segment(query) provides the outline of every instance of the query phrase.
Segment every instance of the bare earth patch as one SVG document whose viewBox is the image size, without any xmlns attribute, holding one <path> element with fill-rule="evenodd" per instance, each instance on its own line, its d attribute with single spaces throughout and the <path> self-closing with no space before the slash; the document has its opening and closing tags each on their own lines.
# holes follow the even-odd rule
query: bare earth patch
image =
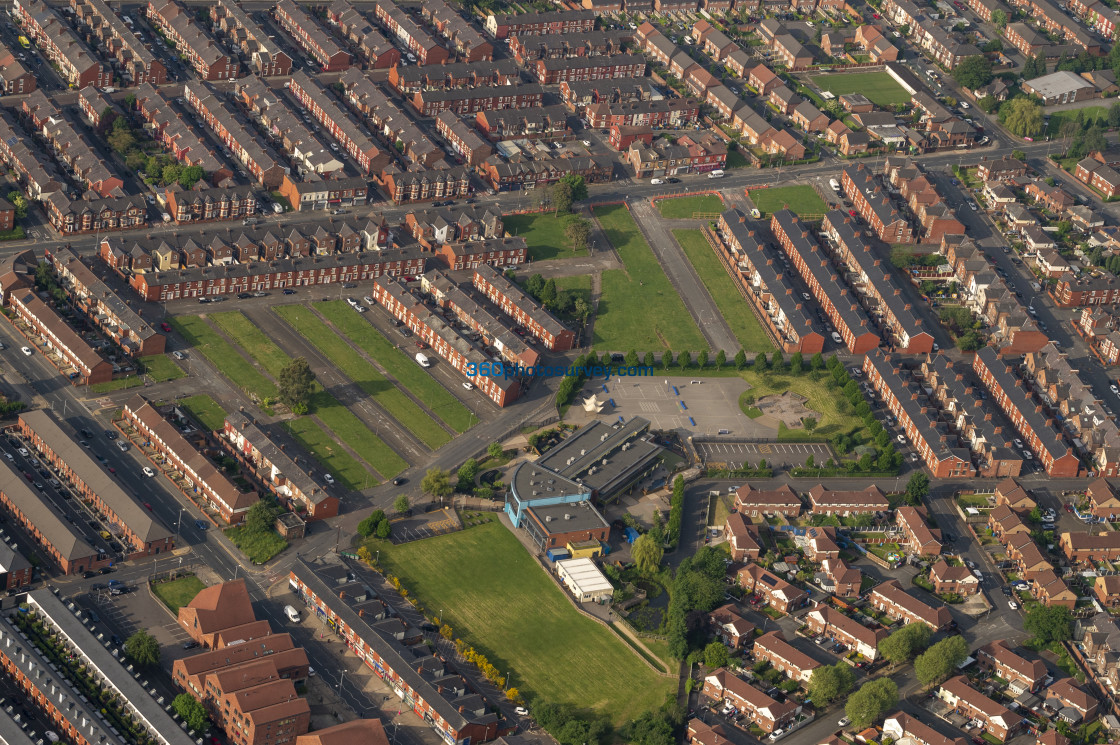
<svg viewBox="0 0 1120 745">
<path fill-rule="evenodd" d="M 811 416 L 819 420 L 820 414 L 805 405 L 807 398 L 799 394 L 787 391 L 781 394 L 770 395 L 756 401 L 755 406 L 762 412 L 762 416 L 756 421 L 764 421 L 771 426 L 778 427 L 779 422 L 784 423 L 788 429 L 803 429 L 803 418 Z"/>
</svg>

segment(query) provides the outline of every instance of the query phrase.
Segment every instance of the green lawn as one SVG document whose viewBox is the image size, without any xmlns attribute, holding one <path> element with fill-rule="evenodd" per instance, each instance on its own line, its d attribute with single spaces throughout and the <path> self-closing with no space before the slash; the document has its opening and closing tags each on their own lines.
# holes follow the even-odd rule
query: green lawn
<svg viewBox="0 0 1120 745">
<path fill-rule="evenodd" d="M 787 207 L 798 215 L 811 215 L 816 216 L 823 215 L 827 210 L 827 205 L 812 187 L 807 185 L 796 185 L 783 187 L 749 190 L 749 198 L 765 217 L 773 213 Z"/>
<path fill-rule="evenodd" d="M 180 316 L 171 319 L 170 323 L 175 329 L 193 348 L 202 354 L 239 388 L 255 396 L 260 402 L 277 394 L 277 386 L 262 373 L 231 344 L 215 332 L 204 319 L 198 316 Z"/>
<path fill-rule="evenodd" d="M 143 385 L 143 381 L 138 375 L 127 375 L 127 376 L 102 383 L 95 384 L 88 386 L 91 392 L 98 395 L 138 387 Z"/>
<path fill-rule="evenodd" d="M 899 104 L 907 104 L 910 100 L 910 96 L 886 71 L 881 72 L 849 73 L 835 73 L 812 76 L 811 81 L 821 89 L 831 92 L 837 96 L 850 93 L 861 93 L 878 106 L 889 107 Z"/>
<path fill-rule="evenodd" d="M 728 151 L 725 169 L 729 169 L 746 167 L 748 164 L 748 160 L 739 149 Z"/>
<path fill-rule="evenodd" d="M 749 407 L 745 405 L 747 397 L 752 397 L 755 402 L 769 395 L 781 394 L 787 391 L 806 396 L 805 407 L 813 411 L 818 423 L 811 433 L 803 429 L 789 429 L 783 424 L 779 426 L 778 442 L 823 441 L 836 434 L 851 431 L 853 427 L 862 428 L 862 422 L 850 411 L 842 412 L 839 406 L 847 406 L 846 400 L 841 403 L 842 397 L 837 390 L 830 389 L 823 373 L 818 381 L 808 371 L 796 376 L 787 373 L 777 374 L 770 372 L 759 374 L 748 368 L 740 374 L 751 387 L 740 400 L 740 407 L 746 412 Z"/>
<path fill-rule="evenodd" d="M 665 275 L 626 207 L 615 205 L 595 209 L 596 214 L 608 238 L 617 251 L 625 269 L 602 272 L 602 288 L 594 329 L 594 344 L 601 350 L 627 351 L 634 348 L 640 353 L 670 349 L 676 354 L 685 351 L 697 352 L 708 346 L 675 290 Z"/>
<path fill-rule="evenodd" d="M 337 446 L 336 440 L 329 434 L 311 417 L 302 417 L 289 421 L 286 425 L 291 435 L 341 484 L 350 490 L 357 491 L 377 484 L 378 480 L 343 448 Z"/>
<path fill-rule="evenodd" d="M 315 414 L 335 435 L 376 471 L 386 478 L 394 476 L 407 468 L 408 464 L 354 414 L 324 390 L 318 390 L 311 398 L 311 413 Z"/>
<path fill-rule="evenodd" d="M 395 387 L 349 343 L 331 329 L 308 308 L 302 305 L 274 306 L 274 311 L 301 334 L 367 394 L 430 449 L 435 450 L 451 440 L 451 436 L 427 413 L 403 392 Z"/>
<path fill-rule="evenodd" d="M 405 388 L 428 407 L 430 411 L 457 432 L 463 432 L 478 421 L 469 409 L 429 374 L 417 365 L 415 360 L 397 348 L 342 300 L 316 303 L 316 310 L 329 321 L 348 339 L 376 361 Z"/>
<path fill-rule="evenodd" d="M 725 208 L 723 201 L 719 196 L 711 194 L 663 199 L 657 200 L 656 205 L 663 218 L 672 219 L 692 219 L 696 213 L 703 213 L 709 215 L 723 212 Z"/>
<path fill-rule="evenodd" d="M 1107 126 L 1107 119 L 1108 109 L 1103 106 L 1091 106 L 1079 109 L 1051 112 L 1048 126 L 1044 134 L 1048 134 L 1054 137 L 1059 137 L 1062 126 L 1066 121 L 1085 122 L 1099 121 L 1103 125 Z"/>
<path fill-rule="evenodd" d="M 225 533 L 236 546 L 255 564 L 264 564 L 288 547 L 288 542 L 274 530 L 251 532 L 243 526 L 226 528 Z"/>
<path fill-rule="evenodd" d="M 224 332 L 227 336 L 241 347 L 277 381 L 284 367 L 290 363 L 291 358 L 285 353 L 251 321 L 240 310 L 209 314 L 209 319 Z"/>
<path fill-rule="evenodd" d="M 582 297 L 585 301 L 590 302 L 592 279 L 591 275 L 574 275 L 565 277 L 556 277 L 557 290 L 560 292 L 569 292 L 574 293 L 576 297 Z"/>
<path fill-rule="evenodd" d="M 442 610 L 443 622 L 451 626 L 455 634 L 483 653 L 500 671 L 512 671 L 512 682 L 526 699 L 542 698 L 607 715 L 618 726 L 662 704 L 677 681 L 656 676 L 628 646 L 607 629 L 577 613 L 509 531 L 497 521 L 450 534 L 396 546 L 386 541 L 371 541 L 371 550 L 380 550 L 380 559 L 432 616 Z"/>
<path fill-rule="evenodd" d="M 226 413 L 216 401 L 205 393 L 178 400 L 177 405 L 184 409 L 210 431 L 218 431 L 224 428 Z"/>
<path fill-rule="evenodd" d="M 749 304 L 742 296 L 720 261 L 700 230 L 677 230 L 673 233 L 734 334 L 746 352 L 773 352 L 774 345 L 766 330 L 762 327 Z"/>
<path fill-rule="evenodd" d="M 525 237 L 529 258 L 534 261 L 549 259 L 566 258 L 587 255 L 587 249 L 573 250 L 565 234 L 565 223 L 568 216 L 558 217 L 549 212 L 525 215 L 509 215 L 503 217 L 504 230 L 512 235 Z"/>
<path fill-rule="evenodd" d="M 167 582 L 153 583 L 151 587 L 154 594 L 167 606 L 171 613 L 177 615 L 180 607 L 188 604 L 200 592 L 207 586 L 196 576 L 191 574 Z"/>
<path fill-rule="evenodd" d="M 181 378 L 185 376 L 185 372 L 167 355 L 153 355 L 147 357 L 141 358 L 140 362 L 142 363 L 147 374 L 152 378 L 154 382 L 161 382 L 173 380 Z"/>
</svg>

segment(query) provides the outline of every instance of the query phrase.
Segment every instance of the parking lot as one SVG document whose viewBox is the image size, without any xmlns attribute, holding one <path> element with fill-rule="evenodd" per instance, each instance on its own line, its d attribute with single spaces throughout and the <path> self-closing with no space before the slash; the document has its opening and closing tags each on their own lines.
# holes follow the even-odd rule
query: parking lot
<svg viewBox="0 0 1120 745">
<path fill-rule="evenodd" d="M 721 463 L 732 469 L 742 468 L 746 465 L 755 466 L 763 459 L 770 465 L 793 466 L 803 466 L 810 454 L 816 463 L 822 464 L 835 456 L 829 445 L 825 443 L 780 443 L 737 441 L 730 438 L 726 440 L 707 440 L 694 442 L 697 453 L 704 462 L 709 465 Z"/>
<path fill-rule="evenodd" d="M 613 377 L 605 381 L 596 381 L 597 387 L 587 389 L 587 395 L 593 393 L 601 400 L 613 401 L 613 408 L 609 403 L 602 413 L 612 418 L 617 415 L 627 419 L 637 416 L 650 420 L 653 429 L 690 431 L 694 433 L 716 435 L 722 433 L 765 439 L 776 437 L 776 430 L 759 424 L 745 415 L 739 407 L 739 398 L 750 386 L 740 378 L 708 378 L 697 380 L 681 377 L 648 376 L 639 378 Z"/>
</svg>

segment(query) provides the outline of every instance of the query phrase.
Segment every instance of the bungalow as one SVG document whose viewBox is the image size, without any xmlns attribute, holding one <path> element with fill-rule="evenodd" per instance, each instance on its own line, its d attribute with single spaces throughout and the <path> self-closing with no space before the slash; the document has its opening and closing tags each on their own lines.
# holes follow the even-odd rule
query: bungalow
<svg viewBox="0 0 1120 745">
<path fill-rule="evenodd" d="M 757 564 L 749 564 L 740 569 L 737 575 L 740 586 L 762 597 L 770 607 L 782 613 L 787 614 L 807 604 L 809 599 L 808 593 L 793 585 Z"/>
</svg>

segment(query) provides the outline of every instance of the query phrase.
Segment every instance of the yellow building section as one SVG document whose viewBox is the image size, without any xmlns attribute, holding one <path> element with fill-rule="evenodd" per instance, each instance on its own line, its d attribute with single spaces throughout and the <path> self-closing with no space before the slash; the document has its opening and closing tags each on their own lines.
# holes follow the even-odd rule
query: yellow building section
<svg viewBox="0 0 1120 745">
<path fill-rule="evenodd" d="M 599 541 L 591 540 L 590 541 L 570 542 L 565 546 L 570 553 L 572 558 L 594 558 L 602 555 L 602 546 Z"/>
</svg>

